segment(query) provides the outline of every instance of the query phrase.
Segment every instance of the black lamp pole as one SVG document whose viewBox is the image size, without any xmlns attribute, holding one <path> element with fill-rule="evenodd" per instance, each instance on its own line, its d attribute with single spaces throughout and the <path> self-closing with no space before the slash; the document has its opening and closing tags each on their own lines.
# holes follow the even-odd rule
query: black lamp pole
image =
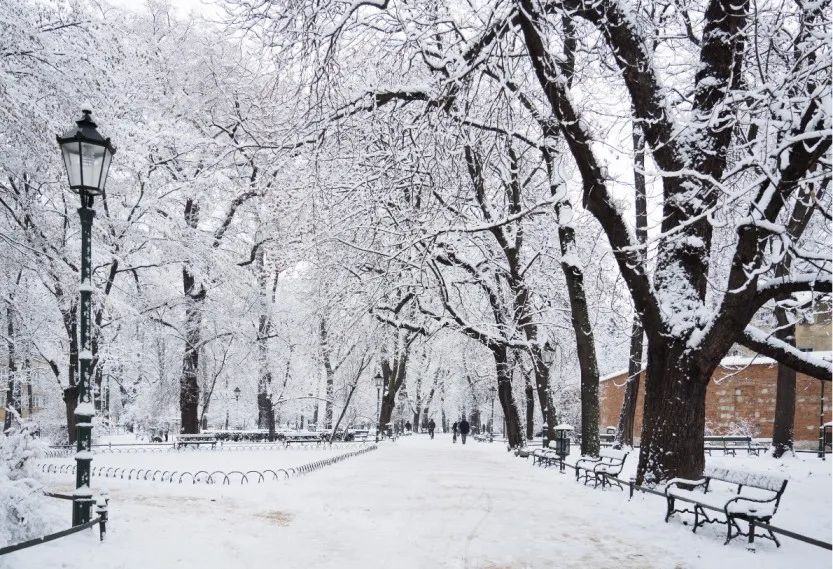
<svg viewBox="0 0 833 569">
<path fill-rule="evenodd" d="M 110 141 L 99 134 L 91 117 L 91 110 L 84 108 L 81 119 L 76 122 L 76 126 L 58 138 L 71 189 L 79 195 L 81 206 L 78 210 L 81 223 L 80 323 L 79 346 L 80 377 L 77 387 L 77 405 L 75 409 L 76 433 L 76 488 L 73 494 L 73 527 L 90 521 L 92 506 L 94 502 L 90 485 L 91 462 L 93 457 L 91 448 L 92 432 L 92 422 L 95 410 L 91 394 L 92 361 L 91 340 L 91 308 L 93 287 L 91 280 L 91 233 L 95 212 L 92 208 L 95 196 L 103 195 L 110 163 L 115 150 Z"/>
<path fill-rule="evenodd" d="M 379 432 L 381 427 L 380 408 L 380 395 L 381 389 L 383 385 L 383 378 L 381 374 L 377 373 L 374 379 L 376 384 L 377 392 L 376 410 L 377 424 L 376 432 L 375 437 L 375 442 L 378 443 L 379 441 Z"/>
<path fill-rule="evenodd" d="M 490 441 L 493 439 L 494 429 L 493 423 L 494 419 L 494 404 L 496 389 L 493 385 L 490 389 L 491 399 L 491 412 L 489 433 L 490 435 Z"/>
</svg>

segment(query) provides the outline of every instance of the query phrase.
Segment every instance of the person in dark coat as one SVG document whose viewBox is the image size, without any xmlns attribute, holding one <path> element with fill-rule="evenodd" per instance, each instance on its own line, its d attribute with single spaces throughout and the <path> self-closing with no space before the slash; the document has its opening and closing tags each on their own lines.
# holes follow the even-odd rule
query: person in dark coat
<svg viewBox="0 0 833 569">
<path fill-rule="evenodd" d="M 428 426 L 428 431 L 431 439 L 435 438 L 434 437 L 434 433 L 436 425 L 433 419 L 430 419 L 427 426 Z"/>
<path fill-rule="evenodd" d="M 461 436 L 462 444 L 465 444 L 467 435 L 469 434 L 470 429 L 470 425 L 468 421 L 464 418 L 460 422 L 458 426 Z"/>
<path fill-rule="evenodd" d="M 456 422 L 452 424 L 453 436 L 453 443 L 456 443 L 458 432 L 458 423 Z"/>
</svg>

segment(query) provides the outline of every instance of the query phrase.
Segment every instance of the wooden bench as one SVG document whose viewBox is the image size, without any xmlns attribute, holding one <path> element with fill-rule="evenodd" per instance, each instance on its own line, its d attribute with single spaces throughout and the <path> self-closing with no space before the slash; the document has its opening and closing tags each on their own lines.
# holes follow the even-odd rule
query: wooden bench
<svg viewBox="0 0 833 569">
<path fill-rule="evenodd" d="M 762 451 L 766 450 L 767 447 L 763 445 L 753 444 L 751 437 L 745 436 L 704 436 L 704 451 L 711 455 L 711 451 L 722 451 L 724 455 L 729 455 L 736 456 L 736 451 L 741 450 L 745 450 L 749 454 L 754 454 L 756 457 Z"/>
<path fill-rule="evenodd" d="M 587 457 L 579 459 L 576 463 L 575 468 L 577 482 L 583 475 L 585 485 L 592 480 L 595 488 L 600 484 L 604 487 L 612 482 L 622 489 L 621 485 L 615 478 L 621 473 L 629 451 L 604 448 L 600 450 L 599 457 Z"/>
<path fill-rule="evenodd" d="M 666 523 L 674 513 L 693 513 L 695 517 L 693 532 L 706 523 L 717 523 L 726 524 L 728 532 L 725 545 L 735 537 L 742 536 L 749 537 L 749 533 L 742 531 L 736 520 L 741 520 L 768 523 L 776 512 L 788 481 L 785 476 L 707 466 L 701 480 L 672 479 L 665 488 L 667 503 Z M 726 521 L 715 518 L 709 518 L 705 510 L 724 513 Z M 693 504 L 693 510 L 676 508 L 677 500 Z M 780 548 L 780 544 L 771 531 L 767 530 L 768 535 L 759 535 L 773 540 Z M 715 480 L 722 484 L 714 485 Z M 740 494 L 745 488 L 746 494 Z"/>
<path fill-rule="evenodd" d="M 600 433 L 599 437 L 600 445 L 604 447 L 609 446 L 613 446 L 615 442 L 615 433 Z"/>
<path fill-rule="evenodd" d="M 174 445 L 176 449 L 187 446 L 194 445 L 198 447 L 205 444 L 210 445 L 213 450 L 215 448 L 218 441 L 213 435 L 203 434 L 190 434 L 186 435 L 179 435 Z"/>
</svg>

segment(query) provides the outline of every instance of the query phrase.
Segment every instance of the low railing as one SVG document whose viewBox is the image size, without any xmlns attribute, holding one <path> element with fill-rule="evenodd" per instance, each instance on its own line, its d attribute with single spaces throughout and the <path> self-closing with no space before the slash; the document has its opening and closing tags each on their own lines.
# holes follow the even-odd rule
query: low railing
<svg viewBox="0 0 833 569">
<path fill-rule="evenodd" d="M 58 532 L 19 543 L 0 548 L 0 556 L 18 551 L 65 537 L 93 527 L 99 525 L 100 540 L 104 541 L 106 534 L 106 527 L 108 520 L 108 498 L 100 497 L 96 507 L 96 512 L 97 516 L 88 522 Z M 43 493 L 49 497 L 72 501 L 74 496 L 48 492 Z"/>
<path fill-rule="evenodd" d="M 138 454 L 184 452 L 203 452 L 267 450 L 298 450 L 335 449 L 354 448 L 358 445 L 372 444 L 368 441 L 345 442 L 305 441 L 283 441 L 271 443 L 250 443 L 218 442 L 214 448 L 191 447 L 177 449 L 173 443 L 131 443 L 92 445 L 93 450 L 98 453 L 129 454 L 134 453 Z M 45 458 L 59 458 L 74 455 L 77 450 L 74 446 L 61 445 L 63 446 L 53 446 L 46 450 Z"/>
<path fill-rule="evenodd" d="M 361 449 L 305 464 L 300 466 L 283 469 L 250 470 L 214 471 L 201 470 L 196 472 L 157 469 L 151 468 L 96 466 L 91 467 L 91 477 L 170 483 L 182 484 L 184 482 L 229 485 L 233 483 L 246 484 L 254 483 L 258 484 L 269 481 L 284 480 L 310 473 L 319 469 L 365 453 L 377 449 L 377 445 L 371 445 Z M 44 463 L 39 465 L 44 474 L 76 474 L 76 464 L 56 464 Z"/>
</svg>

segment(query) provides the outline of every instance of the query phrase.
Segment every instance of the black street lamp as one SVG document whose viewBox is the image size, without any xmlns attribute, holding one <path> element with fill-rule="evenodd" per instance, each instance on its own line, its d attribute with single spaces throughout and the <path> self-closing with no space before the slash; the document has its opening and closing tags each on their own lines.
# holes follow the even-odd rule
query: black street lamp
<svg viewBox="0 0 833 569">
<path fill-rule="evenodd" d="M 493 386 L 489 388 L 491 399 L 491 414 L 489 427 L 490 441 L 491 443 L 493 439 L 494 430 L 493 426 L 494 418 L 494 403 L 497 390 L 496 387 Z"/>
<path fill-rule="evenodd" d="M 375 442 L 378 443 L 379 441 L 379 432 L 381 427 L 380 410 L 380 395 L 384 382 L 383 376 L 378 371 L 374 378 L 377 391 L 377 404 L 376 409 L 377 425 L 375 437 Z"/>
<path fill-rule="evenodd" d="M 241 392 L 240 388 L 239 387 L 235 387 L 234 392 L 236 404 L 236 420 L 238 423 L 239 426 L 240 424 L 239 409 L 239 400 Z"/>
<path fill-rule="evenodd" d="M 92 422 L 95 410 L 91 395 L 92 356 L 91 347 L 91 300 L 93 289 L 91 278 L 91 232 L 95 212 L 92 208 L 94 197 L 103 195 L 110 165 L 115 149 L 108 138 L 104 138 L 97 130 L 91 116 L 91 109 L 82 109 L 82 118 L 76 122 L 76 126 L 61 136 L 56 137 L 61 150 L 71 190 L 79 195 L 81 206 L 78 210 L 81 222 L 81 280 L 79 288 L 80 296 L 80 376 L 77 388 L 77 405 L 75 411 L 77 446 L 76 461 L 76 488 L 73 494 L 73 527 L 90 521 L 93 501 L 90 485 Z"/>
</svg>

